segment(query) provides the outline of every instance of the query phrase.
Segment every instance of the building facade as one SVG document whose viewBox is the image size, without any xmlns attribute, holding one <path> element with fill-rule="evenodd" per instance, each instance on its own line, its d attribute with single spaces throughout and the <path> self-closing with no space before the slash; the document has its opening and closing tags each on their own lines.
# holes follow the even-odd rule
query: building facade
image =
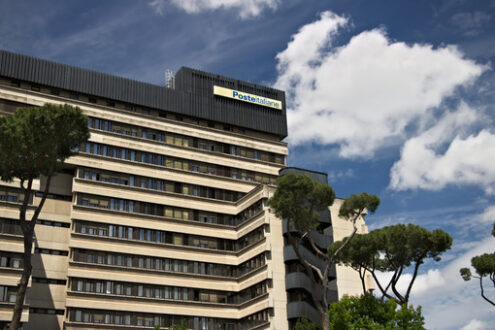
<svg viewBox="0 0 495 330">
<path fill-rule="evenodd" d="M 88 142 L 80 146 L 77 155 L 67 160 L 65 169 L 51 180 L 50 193 L 36 226 L 32 276 L 22 319 L 25 329 L 106 329 L 167 327 L 184 322 L 192 329 L 288 329 L 290 320 L 299 313 L 291 313 L 286 273 L 287 249 L 284 245 L 282 221 L 269 212 L 265 202 L 274 192 L 274 184 L 280 170 L 286 169 L 287 144 L 281 141 L 287 136 L 285 97 L 282 91 L 182 67 L 165 87 L 144 83 L 8 52 L 0 50 L 0 114 L 10 114 L 19 106 L 40 106 L 46 103 L 68 104 L 80 107 L 88 119 L 91 136 Z M 16 286 L 21 273 L 23 244 L 20 229 L 17 223 L 21 198 L 18 180 L 11 183 L 0 182 L 0 322 L 10 322 Z M 34 184 L 36 192 L 43 190 L 45 182 L 42 178 Z M 30 205 L 38 204 L 40 193 L 31 196 Z"/>
<path fill-rule="evenodd" d="M 316 290 L 312 290 L 313 285 L 310 278 L 300 263 L 292 246 L 286 241 L 284 249 L 284 257 L 286 272 L 285 278 L 287 293 L 287 315 L 291 329 L 300 317 L 304 317 L 317 324 L 321 324 L 321 318 L 317 309 L 313 302 L 314 291 L 322 292 L 321 286 L 317 285 Z M 351 222 L 338 216 L 339 210 L 344 200 L 340 198 L 336 198 L 331 206 L 320 213 L 316 230 L 309 232 L 316 246 L 324 253 L 329 245 L 350 235 L 354 228 Z M 328 296 L 328 302 L 336 302 L 345 295 L 354 296 L 361 295 L 363 290 L 358 272 L 349 267 L 335 264 L 330 271 L 329 277 L 330 281 Z M 303 174 L 308 176 L 315 181 L 321 184 L 328 184 L 328 175 L 325 173 L 290 167 L 280 170 L 280 176 L 288 173 Z M 323 272 L 325 265 L 318 257 L 315 251 L 300 243 L 299 248 L 301 254 L 314 265 L 319 267 Z M 357 233 L 363 234 L 368 232 L 363 213 L 357 220 Z M 367 288 L 374 288 L 372 277 L 367 274 L 366 279 Z M 283 233 L 286 238 L 288 228 L 287 221 L 283 220 Z"/>
</svg>

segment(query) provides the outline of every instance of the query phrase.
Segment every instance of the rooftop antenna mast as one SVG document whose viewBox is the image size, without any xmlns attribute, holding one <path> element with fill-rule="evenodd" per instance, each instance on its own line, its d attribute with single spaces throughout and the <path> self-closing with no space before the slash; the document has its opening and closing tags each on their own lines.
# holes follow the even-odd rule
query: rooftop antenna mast
<svg viewBox="0 0 495 330">
<path fill-rule="evenodd" d="M 165 72 L 165 86 L 166 88 L 175 89 L 175 75 L 173 71 L 169 69 L 168 68 Z"/>
</svg>

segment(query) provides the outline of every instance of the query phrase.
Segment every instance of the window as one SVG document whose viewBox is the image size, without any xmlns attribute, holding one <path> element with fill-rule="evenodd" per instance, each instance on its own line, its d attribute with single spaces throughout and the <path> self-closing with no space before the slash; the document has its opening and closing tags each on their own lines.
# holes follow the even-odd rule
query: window
<svg viewBox="0 0 495 330">
<path fill-rule="evenodd" d="M 82 320 L 82 311 L 80 310 L 76 310 L 75 315 L 75 321 L 77 322 L 81 322 Z"/>
</svg>

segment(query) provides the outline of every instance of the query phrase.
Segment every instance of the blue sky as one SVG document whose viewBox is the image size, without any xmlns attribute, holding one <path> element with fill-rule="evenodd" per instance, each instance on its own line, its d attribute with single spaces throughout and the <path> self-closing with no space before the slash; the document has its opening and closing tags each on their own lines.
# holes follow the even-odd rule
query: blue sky
<svg viewBox="0 0 495 330">
<path fill-rule="evenodd" d="M 467 265 L 472 255 L 495 251 L 495 239 L 489 237 L 490 226 L 495 220 L 495 127 L 494 123 L 495 79 L 493 64 L 495 57 L 495 1 L 450 0 L 446 1 L 270 0 L 234 0 L 50 1 L 0 0 L 0 48 L 64 63 L 157 84 L 163 84 L 165 70 L 187 66 L 287 90 L 290 154 L 287 164 L 328 172 L 331 184 L 342 198 L 363 191 L 379 194 L 382 204 L 376 214 L 367 219 L 371 228 L 397 223 L 415 223 L 431 229 L 442 228 L 454 236 L 454 245 L 441 262 L 425 264 L 413 296 L 413 303 L 422 305 L 429 329 L 489 329 L 495 321 L 493 309 L 479 297 L 476 283 L 463 283 L 458 274 L 458 268 Z"/>
</svg>

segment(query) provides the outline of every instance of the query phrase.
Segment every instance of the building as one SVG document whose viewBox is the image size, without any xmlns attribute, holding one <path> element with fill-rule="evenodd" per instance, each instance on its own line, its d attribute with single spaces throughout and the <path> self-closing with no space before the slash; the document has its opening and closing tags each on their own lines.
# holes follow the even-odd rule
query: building
<svg viewBox="0 0 495 330">
<path fill-rule="evenodd" d="M 284 247 L 284 257 L 286 268 L 286 287 L 288 299 L 287 310 L 289 325 L 293 326 L 300 317 L 305 317 L 315 323 L 321 323 L 321 319 L 317 309 L 312 302 L 312 282 L 301 265 L 291 245 L 287 243 Z M 340 207 L 344 200 L 337 197 L 334 202 L 328 209 L 321 212 L 318 220 L 319 224 L 316 230 L 310 233 L 315 243 L 322 251 L 326 251 L 327 247 L 335 241 L 341 240 L 351 234 L 353 230 L 352 223 L 338 216 Z M 331 279 L 328 295 L 328 302 L 337 301 L 345 295 L 361 295 L 363 290 L 358 272 L 349 267 L 337 265 L 331 269 L 329 278 Z M 322 184 L 328 183 L 328 175 L 325 173 L 290 167 L 286 167 L 280 171 L 280 176 L 289 173 L 304 174 L 309 176 L 315 181 Z M 324 265 L 318 258 L 313 250 L 305 247 L 303 243 L 299 248 L 301 253 L 314 265 L 319 265 L 320 269 L 324 269 Z M 357 232 L 361 234 L 369 232 L 362 215 L 357 221 Z M 366 275 L 366 284 L 369 289 L 374 287 L 372 276 Z M 287 223 L 284 219 L 283 226 L 284 237 L 287 235 Z"/>
<path fill-rule="evenodd" d="M 89 142 L 79 148 L 79 154 L 67 160 L 65 169 L 52 180 L 50 193 L 36 226 L 32 276 L 22 320 L 26 329 L 104 329 L 168 327 L 185 321 L 190 329 L 287 329 L 291 318 L 304 314 L 298 310 L 303 305 L 291 304 L 285 264 L 288 252 L 284 246 L 282 222 L 267 209 L 264 202 L 273 194 L 275 179 L 285 166 L 287 129 L 284 92 L 188 68 L 181 68 L 167 83 L 166 88 L 0 50 L 0 113 L 7 114 L 20 106 L 49 103 L 78 105 L 88 117 L 91 136 Z M 21 273 L 23 245 L 18 224 L 19 182 L 0 182 L 0 322 L 10 322 L 16 283 Z M 42 178 L 34 184 L 37 191 L 44 188 Z M 36 204 L 40 197 L 35 193 L 31 202 Z"/>
</svg>

